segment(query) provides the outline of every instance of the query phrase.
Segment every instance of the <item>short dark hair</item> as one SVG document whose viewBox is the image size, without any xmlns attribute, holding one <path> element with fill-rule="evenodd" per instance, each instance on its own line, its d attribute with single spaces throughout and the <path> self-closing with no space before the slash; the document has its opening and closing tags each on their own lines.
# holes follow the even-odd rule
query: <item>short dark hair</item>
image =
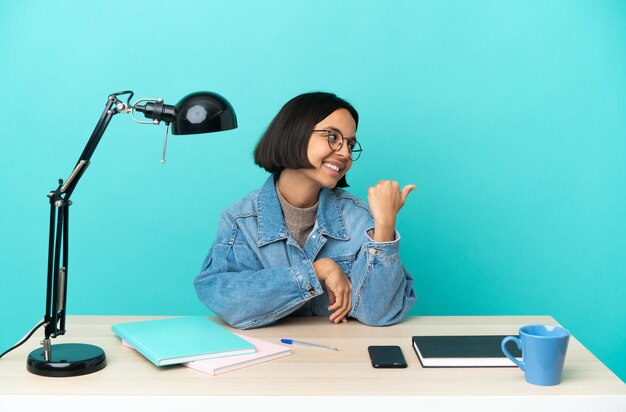
<svg viewBox="0 0 626 412">
<path fill-rule="evenodd" d="M 287 102 L 272 121 L 258 142 L 254 151 L 254 160 L 256 164 L 271 173 L 278 173 L 287 168 L 292 169 L 313 168 L 308 159 L 307 151 L 308 143 L 315 125 L 335 111 L 342 108 L 349 111 L 358 127 L 358 114 L 356 110 L 351 104 L 331 93 L 323 92 L 313 92 L 299 95 Z M 344 176 L 338 182 L 336 187 L 349 187 Z"/>
</svg>

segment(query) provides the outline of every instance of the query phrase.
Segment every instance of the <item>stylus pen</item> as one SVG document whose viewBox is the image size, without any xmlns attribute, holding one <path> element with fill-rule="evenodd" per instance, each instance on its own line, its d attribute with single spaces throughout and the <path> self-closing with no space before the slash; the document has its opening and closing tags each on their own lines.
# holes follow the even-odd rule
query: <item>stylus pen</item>
<svg viewBox="0 0 626 412">
<path fill-rule="evenodd" d="M 291 339 L 281 339 L 282 344 L 283 343 L 290 344 L 297 344 L 314 347 L 327 349 L 336 351 L 340 350 L 337 347 L 324 345 L 320 344 L 302 341 L 295 340 Z"/>
</svg>

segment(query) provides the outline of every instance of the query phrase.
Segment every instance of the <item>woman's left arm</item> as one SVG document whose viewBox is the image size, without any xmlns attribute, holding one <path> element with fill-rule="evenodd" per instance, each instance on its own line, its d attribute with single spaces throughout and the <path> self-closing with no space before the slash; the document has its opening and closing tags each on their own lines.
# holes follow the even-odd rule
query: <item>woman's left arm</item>
<svg viewBox="0 0 626 412">
<path fill-rule="evenodd" d="M 397 182 L 391 181 L 381 181 L 376 185 L 368 190 L 368 200 L 371 213 L 374 219 L 374 228 L 367 233 L 367 239 L 360 251 L 351 272 L 351 279 L 353 286 L 353 307 L 350 315 L 365 324 L 376 326 L 390 325 L 399 322 L 416 300 L 415 294 L 412 287 L 414 281 L 402 264 L 399 257 L 399 244 L 400 238 L 395 228 L 397 214 L 404 204 L 409 193 L 415 189 L 415 185 L 407 185 L 401 191 Z"/>
</svg>

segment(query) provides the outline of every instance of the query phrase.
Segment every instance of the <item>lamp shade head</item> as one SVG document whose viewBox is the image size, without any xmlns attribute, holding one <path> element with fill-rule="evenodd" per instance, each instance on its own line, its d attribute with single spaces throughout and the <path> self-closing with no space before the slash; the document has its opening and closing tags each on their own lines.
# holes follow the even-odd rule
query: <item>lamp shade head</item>
<svg viewBox="0 0 626 412">
<path fill-rule="evenodd" d="M 237 127 L 236 115 L 232 106 L 226 99 L 217 93 L 209 92 L 196 92 L 188 95 L 181 99 L 179 103 L 175 105 L 175 118 L 172 124 L 172 133 L 178 135 L 194 134 L 215 132 L 233 129 Z"/>
</svg>

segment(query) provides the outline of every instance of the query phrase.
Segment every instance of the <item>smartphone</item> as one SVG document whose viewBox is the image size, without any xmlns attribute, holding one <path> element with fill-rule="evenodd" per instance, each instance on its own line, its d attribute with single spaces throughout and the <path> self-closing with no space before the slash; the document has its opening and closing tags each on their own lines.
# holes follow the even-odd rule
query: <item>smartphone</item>
<svg viewBox="0 0 626 412">
<path fill-rule="evenodd" d="M 373 368 L 406 368 L 407 364 L 401 348 L 398 346 L 369 346 L 368 351 Z"/>
</svg>

